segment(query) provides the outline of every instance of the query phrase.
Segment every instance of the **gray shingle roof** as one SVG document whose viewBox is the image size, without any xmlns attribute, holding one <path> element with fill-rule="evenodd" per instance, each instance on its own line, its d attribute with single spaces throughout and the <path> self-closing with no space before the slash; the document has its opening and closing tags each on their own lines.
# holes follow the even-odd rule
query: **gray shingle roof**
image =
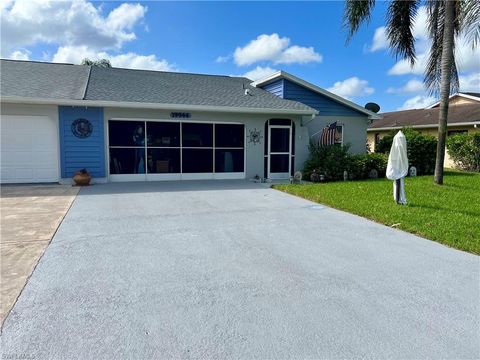
<svg viewBox="0 0 480 360">
<path fill-rule="evenodd" d="M 2 59 L 0 65 L 1 92 L 1 96 L 9 96 L 31 98 L 58 99 L 68 99 L 79 100 L 83 99 L 88 78 L 89 66 L 75 66 L 68 64 L 60 64 L 36 62 L 7 60 Z"/>
<path fill-rule="evenodd" d="M 80 65 L 1 60 L 1 95 L 32 98 L 81 100 L 135 103 L 147 103 L 220 107 L 278 110 L 286 111 L 293 110 L 314 113 L 315 110 L 299 102 L 282 99 L 264 90 L 250 85 L 252 81 L 243 77 L 237 77 L 167 72 L 82 66 Z M 251 95 L 245 95 L 245 88 L 249 89 Z"/>
<path fill-rule="evenodd" d="M 125 102 L 176 104 L 234 107 L 251 108 L 269 108 L 276 109 L 313 110 L 306 105 L 293 101 L 284 100 L 266 91 L 249 85 L 252 81 L 243 77 L 237 77 L 210 75 L 168 72 L 92 67 L 86 99 L 91 100 L 105 100 Z M 245 95 L 245 88 L 249 89 L 251 95 Z"/>
<path fill-rule="evenodd" d="M 399 128 L 404 127 L 433 126 L 438 125 L 439 111 L 439 107 L 428 109 L 419 109 L 407 110 L 383 113 L 383 118 L 375 121 L 369 126 L 369 130 L 397 127 Z M 480 122 L 480 104 L 460 104 L 456 105 L 450 105 L 448 113 L 448 123 L 452 125 L 460 123 Z"/>
</svg>

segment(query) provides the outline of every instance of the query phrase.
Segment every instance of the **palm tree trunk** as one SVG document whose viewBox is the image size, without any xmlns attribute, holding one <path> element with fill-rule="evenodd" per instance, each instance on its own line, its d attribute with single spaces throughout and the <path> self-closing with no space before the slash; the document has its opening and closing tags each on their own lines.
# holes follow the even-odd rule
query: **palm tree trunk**
<svg viewBox="0 0 480 360">
<path fill-rule="evenodd" d="M 438 132 L 438 138 L 435 169 L 434 182 L 439 185 L 443 184 L 443 175 L 445 152 L 448 113 L 451 82 L 452 67 L 454 59 L 453 48 L 454 50 L 454 13 L 455 1 L 449 0 L 445 0 L 445 16 L 442 47 L 441 64 L 440 102 Z"/>
</svg>

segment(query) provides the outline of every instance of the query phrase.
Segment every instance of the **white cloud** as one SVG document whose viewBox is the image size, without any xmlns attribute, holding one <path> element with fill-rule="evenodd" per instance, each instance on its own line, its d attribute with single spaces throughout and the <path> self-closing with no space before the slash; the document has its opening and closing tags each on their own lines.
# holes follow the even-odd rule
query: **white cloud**
<svg viewBox="0 0 480 360">
<path fill-rule="evenodd" d="M 403 86 L 399 88 L 397 88 L 391 87 L 387 89 L 387 93 L 418 93 L 424 91 L 425 89 L 424 83 L 420 80 L 416 79 L 411 79 Z"/>
<path fill-rule="evenodd" d="M 480 92 L 480 72 L 476 72 L 468 75 L 463 76 L 459 76 L 460 87 L 460 91 L 465 92 Z"/>
<path fill-rule="evenodd" d="M 403 59 L 397 62 L 393 67 L 388 70 L 388 75 L 404 75 L 408 74 L 423 75 L 428 62 L 428 53 L 424 53 L 417 55 L 417 59 L 413 67 L 411 65 L 409 60 Z"/>
<path fill-rule="evenodd" d="M 171 71 L 176 71 L 176 67 L 163 59 L 159 59 L 154 55 L 141 55 L 131 52 L 115 55 L 102 51 L 98 52 L 85 46 L 73 47 L 65 46 L 67 47 L 60 47 L 57 52 L 53 57 L 53 62 L 59 62 L 79 64 L 84 58 L 88 58 L 92 60 L 105 59 L 109 59 L 113 67 L 117 67 L 148 70 Z"/>
<path fill-rule="evenodd" d="M 218 56 L 216 60 L 215 61 L 215 62 L 220 63 L 224 63 L 228 61 L 231 57 L 232 56 L 229 55 L 225 56 Z"/>
<path fill-rule="evenodd" d="M 298 63 L 302 64 L 312 62 L 322 62 L 322 56 L 316 52 L 313 47 L 303 47 L 295 45 L 290 46 L 290 39 L 286 37 L 280 37 L 276 32 L 270 35 L 264 34 L 260 35 L 243 47 L 237 47 L 233 55 L 235 63 L 240 66 L 250 65 L 262 61 L 269 61 L 275 64 L 287 64 Z"/>
<path fill-rule="evenodd" d="M 457 68 L 459 72 L 476 71 L 480 70 L 480 48 L 472 49 L 470 44 L 469 46 L 464 38 L 458 38 L 456 41 L 455 55 Z M 426 68 L 428 63 L 429 51 L 417 54 L 417 60 L 414 66 L 411 66 L 409 61 L 404 59 L 398 61 L 388 72 L 389 75 L 400 75 L 413 74 L 420 75 L 424 74 Z"/>
<path fill-rule="evenodd" d="M 114 67 L 170 71 L 175 71 L 176 67 L 163 59 L 159 59 L 153 54 L 147 55 L 137 54 L 132 52 L 122 53 L 121 49 L 125 43 L 137 39 L 134 30 L 135 26 L 141 23 L 148 8 L 139 4 L 121 3 L 107 14 L 103 13 L 101 6 L 97 7 L 86 0 L 58 1 L 53 0 L 10 0 L 1 4 L 1 40 L 2 56 L 18 59 L 29 59 L 30 53 L 25 47 L 41 44 L 50 44 L 59 46 L 54 52 L 53 58 L 49 53 L 43 53 L 43 60 L 51 60 L 55 62 L 80 63 L 85 57 L 94 60 L 103 58 L 108 59 Z"/>
<path fill-rule="evenodd" d="M 414 97 L 409 99 L 400 107 L 397 110 L 421 109 L 422 109 L 434 103 L 437 99 L 432 96 L 418 95 Z"/>
<path fill-rule="evenodd" d="M 91 48 L 98 49 L 119 49 L 124 43 L 135 39 L 136 35 L 133 31 L 134 26 L 142 20 L 147 8 L 139 4 L 131 4 L 123 3 L 112 10 L 107 16 L 103 15 L 101 9 L 96 7 L 91 3 L 85 0 L 62 1 L 48 0 L 15 0 L 2 5 L 1 12 L 1 36 L 2 52 L 9 52 L 18 48 L 25 47 L 41 43 L 54 44 L 66 46 L 78 46 L 87 45 Z"/>
<path fill-rule="evenodd" d="M 339 81 L 335 83 L 332 87 L 328 88 L 327 90 L 340 96 L 347 98 L 370 95 L 374 93 L 374 88 L 367 86 L 369 85 L 367 80 L 363 80 L 356 77 L 352 77 L 343 81 Z"/>
<path fill-rule="evenodd" d="M 284 50 L 276 61 L 273 61 L 277 64 L 283 63 L 284 64 L 290 64 L 294 63 L 303 64 L 311 62 L 322 62 L 322 57 L 320 54 L 316 53 L 313 47 L 301 47 L 294 45 Z"/>
<path fill-rule="evenodd" d="M 269 67 L 265 67 L 257 66 L 257 67 L 247 72 L 241 76 L 246 77 L 254 81 L 257 80 L 264 78 L 278 71 L 278 70 Z"/>
<path fill-rule="evenodd" d="M 423 6 L 420 8 L 414 21 L 413 34 L 416 40 L 415 46 L 417 55 L 417 60 L 413 68 L 408 60 L 398 60 L 395 64 L 388 72 L 389 75 L 400 75 L 411 74 L 420 75 L 424 74 L 428 61 L 429 53 L 431 42 L 428 35 L 428 15 L 427 8 Z M 459 72 L 476 71 L 480 70 L 480 48 L 472 49 L 471 45 L 466 40 L 464 35 L 460 35 L 456 40 L 456 44 L 455 55 Z M 385 31 L 385 27 L 378 27 L 375 31 L 370 49 L 373 51 L 388 49 L 389 45 Z"/>
<path fill-rule="evenodd" d="M 21 50 L 18 50 L 14 51 L 10 54 L 9 58 L 15 60 L 29 60 L 29 59 L 31 52 L 25 49 Z"/>
<path fill-rule="evenodd" d="M 370 51 L 373 52 L 384 49 L 388 49 L 389 43 L 388 43 L 385 31 L 386 31 L 386 28 L 387 27 L 383 26 L 376 29 L 374 34 L 373 41 L 373 42 L 370 48 Z"/>
<path fill-rule="evenodd" d="M 139 4 L 122 3 L 121 5 L 111 11 L 108 16 L 106 20 L 106 24 L 112 29 L 119 31 L 128 30 L 132 30 L 135 25 L 143 18 L 147 10 L 147 8 Z"/>
</svg>

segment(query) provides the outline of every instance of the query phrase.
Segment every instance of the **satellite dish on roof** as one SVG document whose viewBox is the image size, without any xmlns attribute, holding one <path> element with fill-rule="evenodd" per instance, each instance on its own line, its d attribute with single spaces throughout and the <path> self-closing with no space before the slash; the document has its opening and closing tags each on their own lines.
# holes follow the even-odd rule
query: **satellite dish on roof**
<svg viewBox="0 0 480 360">
<path fill-rule="evenodd" d="M 375 103 L 370 102 L 365 105 L 365 107 L 366 109 L 375 113 L 378 113 L 380 111 L 380 107 L 379 105 Z"/>
</svg>

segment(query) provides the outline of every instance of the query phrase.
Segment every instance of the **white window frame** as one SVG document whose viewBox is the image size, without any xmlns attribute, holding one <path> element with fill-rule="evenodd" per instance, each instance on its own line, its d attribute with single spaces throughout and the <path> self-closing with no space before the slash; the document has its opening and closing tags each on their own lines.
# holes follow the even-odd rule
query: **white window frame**
<svg viewBox="0 0 480 360">
<path fill-rule="evenodd" d="M 342 131 L 341 132 L 342 136 L 341 138 L 341 142 L 336 142 L 333 144 L 337 145 L 335 144 L 340 144 L 342 147 L 344 143 L 344 134 L 345 128 L 344 124 L 338 124 L 337 122 L 337 128 L 340 127 L 341 127 Z"/>
</svg>

